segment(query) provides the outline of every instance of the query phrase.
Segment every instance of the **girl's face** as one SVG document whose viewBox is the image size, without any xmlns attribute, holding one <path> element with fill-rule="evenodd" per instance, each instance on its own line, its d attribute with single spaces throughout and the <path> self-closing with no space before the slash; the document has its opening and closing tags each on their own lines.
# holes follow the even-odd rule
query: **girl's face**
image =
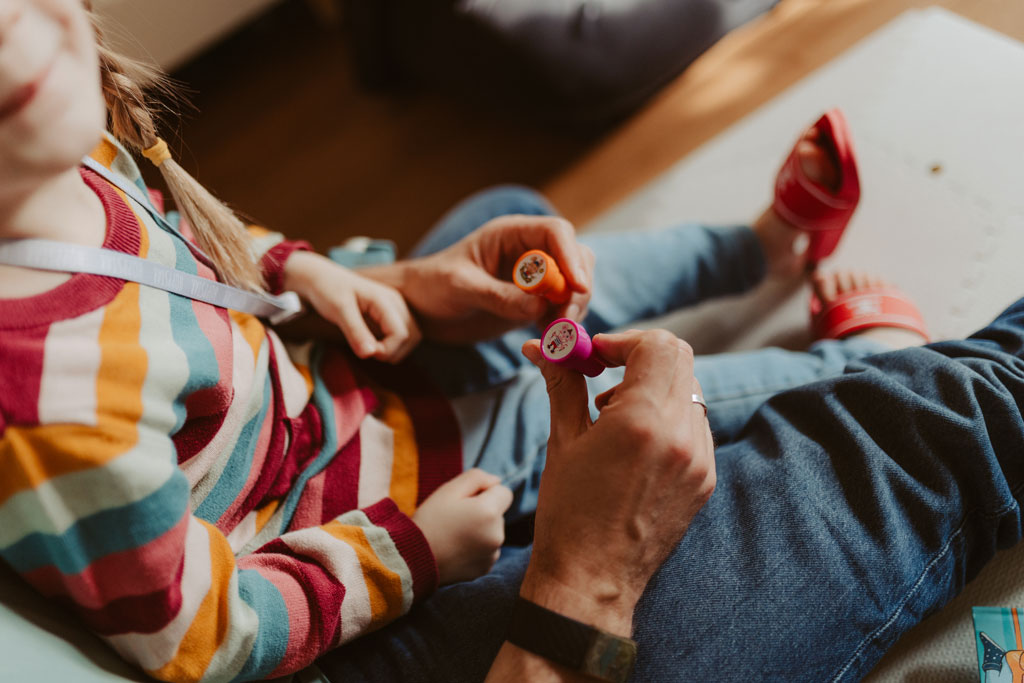
<svg viewBox="0 0 1024 683">
<path fill-rule="evenodd" d="M 79 159 L 95 146 L 106 124 L 106 111 L 102 96 L 93 29 L 80 0 L 0 0 L 0 190 L 30 186 L 77 165 Z"/>
</svg>

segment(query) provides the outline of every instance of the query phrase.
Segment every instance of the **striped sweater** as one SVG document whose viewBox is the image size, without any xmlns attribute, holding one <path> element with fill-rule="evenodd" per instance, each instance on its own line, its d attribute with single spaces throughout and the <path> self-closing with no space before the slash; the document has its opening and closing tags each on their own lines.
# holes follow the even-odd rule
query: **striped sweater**
<svg viewBox="0 0 1024 683">
<path fill-rule="evenodd" d="M 44 595 L 67 605 L 124 657 L 162 680 L 242 680 L 279 676 L 302 668 L 323 652 L 393 620 L 437 586 L 437 567 L 428 544 L 410 517 L 420 501 L 462 468 L 458 431 L 449 405 L 423 389 L 411 370 L 356 362 L 345 350 L 325 344 L 286 345 L 256 318 L 118 279 L 76 273 L 67 283 L 37 296 L 0 302 L 0 557 Z M 88 170 L 81 176 L 100 198 L 108 217 L 105 246 L 211 279 L 215 274 L 181 240 L 159 227 L 139 204 Z M 253 238 L 269 281 L 280 286 L 282 263 L 296 247 L 276 234 L 257 230 Z M 107 139 L 92 156 L 142 187 L 138 169 L 125 151 Z"/>
</svg>

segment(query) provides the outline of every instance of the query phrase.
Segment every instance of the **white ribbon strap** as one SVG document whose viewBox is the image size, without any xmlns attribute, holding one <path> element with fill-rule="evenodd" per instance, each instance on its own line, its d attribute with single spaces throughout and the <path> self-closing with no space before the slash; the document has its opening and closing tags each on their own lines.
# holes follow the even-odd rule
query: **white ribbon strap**
<svg viewBox="0 0 1024 683">
<path fill-rule="evenodd" d="M 38 239 L 19 239 L 15 240 L 0 240 L 0 263 L 43 270 L 63 272 L 78 272 L 113 277 L 153 287 L 192 299 L 265 318 L 273 325 L 283 322 L 302 312 L 301 299 L 293 292 L 286 292 L 279 296 L 254 293 L 188 273 L 132 255 L 108 249 Z"/>
</svg>

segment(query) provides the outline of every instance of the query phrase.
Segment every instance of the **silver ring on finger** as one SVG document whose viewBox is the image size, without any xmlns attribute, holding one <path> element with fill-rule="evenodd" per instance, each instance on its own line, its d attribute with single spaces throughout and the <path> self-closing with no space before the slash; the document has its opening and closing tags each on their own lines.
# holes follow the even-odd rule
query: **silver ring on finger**
<svg viewBox="0 0 1024 683">
<path fill-rule="evenodd" d="M 703 410 L 705 418 L 707 417 L 708 411 L 707 405 L 702 395 L 695 393 L 691 394 L 692 402 L 701 406 Z"/>
</svg>

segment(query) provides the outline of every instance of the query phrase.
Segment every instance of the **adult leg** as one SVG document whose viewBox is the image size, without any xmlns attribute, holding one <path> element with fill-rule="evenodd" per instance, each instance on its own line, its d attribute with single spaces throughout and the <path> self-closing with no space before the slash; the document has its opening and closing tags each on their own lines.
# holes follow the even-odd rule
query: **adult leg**
<svg viewBox="0 0 1024 683">
<path fill-rule="evenodd" d="M 637 608 L 635 635 L 641 647 L 634 681 L 722 680 L 855 681 L 863 677 L 899 635 L 950 600 L 998 550 L 1019 542 L 1023 533 L 1020 502 L 1024 494 L 1024 418 L 1024 299 L 970 339 L 871 356 L 852 364 L 843 375 L 776 395 L 759 410 L 734 442 L 718 448 L 718 487 L 674 553 L 654 577 Z M 322 659 L 321 668 L 337 681 L 480 681 L 503 640 L 510 607 L 527 561 L 526 551 L 512 549 L 486 577 L 442 589 L 401 620 Z"/>
<path fill-rule="evenodd" d="M 790 351 L 778 348 L 769 348 L 752 351 L 705 355 L 695 358 L 694 373 L 700 383 L 708 409 L 708 418 L 716 443 L 721 444 L 732 441 L 758 408 L 771 397 L 780 392 L 841 374 L 850 362 L 868 356 L 889 351 L 889 347 L 872 340 L 855 336 L 842 340 L 826 340 L 817 342 L 807 351 Z"/>
<path fill-rule="evenodd" d="M 658 230 L 580 236 L 580 240 L 594 251 L 596 259 L 593 296 L 584 326 L 593 335 L 717 297 L 745 292 L 761 282 L 766 272 L 765 256 L 754 230 L 746 226 L 710 227 L 691 222 Z"/>
</svg>

